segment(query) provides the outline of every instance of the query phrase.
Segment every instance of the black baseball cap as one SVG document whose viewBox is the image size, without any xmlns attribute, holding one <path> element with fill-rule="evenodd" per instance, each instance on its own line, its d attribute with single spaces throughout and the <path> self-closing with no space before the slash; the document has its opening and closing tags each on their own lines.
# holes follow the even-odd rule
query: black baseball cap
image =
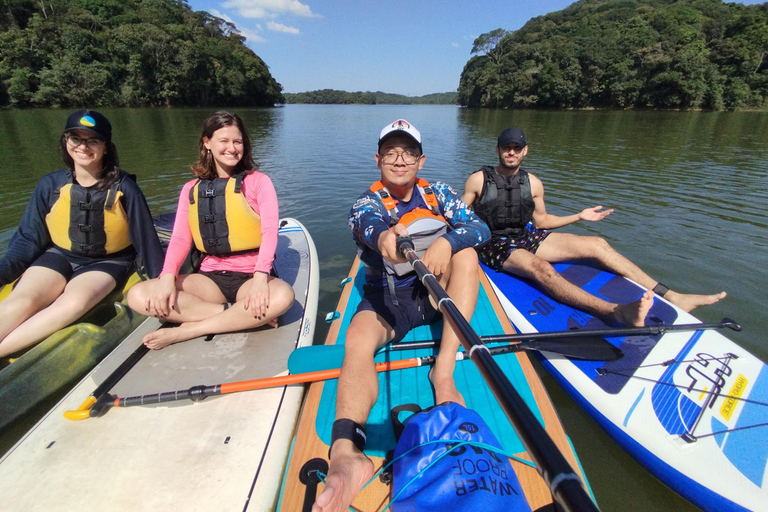
<svg viewBox="0 0 768 512">
<path fill-rule="evenodd" d="M 524 147 L 526 146 L 526 140 L 524 132 L 521 129 L 514 127 L 508 128 L 502 131 L 497 140 L 497 147 L 501 148 L 511 143 L 517 143 L 519 146 Z"/>
<path fill-rule="evenodd" d="M 97 111 L 85 109 L 87 110 L 79 110 L 69 115 L 66 123 L 65 132 L 72 130 L 85 130 L 94 134 L 100 139 L 105 142 L 111 142 L 112 128 L 110 123 L 106 117 Z"/>
</svg>

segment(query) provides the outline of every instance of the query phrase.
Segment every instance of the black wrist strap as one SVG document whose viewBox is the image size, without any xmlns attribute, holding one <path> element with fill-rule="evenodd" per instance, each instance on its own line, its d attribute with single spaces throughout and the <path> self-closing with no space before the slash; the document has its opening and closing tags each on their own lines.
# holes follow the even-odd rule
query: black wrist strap
<svg viewBox="0 0 768 512">
<path fill-rule="evenodd" d="M 366 436 L 364 427 L 349 419 L 339 419 L 334 422 L 332 429 L 331 442 L 329 449 L 329 460 L 330 458 L 331 449 L 336 440 L 341 439 L 346 439 L 352 441 L 356 448 L 363 452 L 366 444 Z"/>
<path fill-rule="evenodd" d="M 656 284 L 652 290 L 655 294 L 661 297 L 665 297 L 664 296 L 669 290 L 670 289 L 660 282 Z"/>
</svg>

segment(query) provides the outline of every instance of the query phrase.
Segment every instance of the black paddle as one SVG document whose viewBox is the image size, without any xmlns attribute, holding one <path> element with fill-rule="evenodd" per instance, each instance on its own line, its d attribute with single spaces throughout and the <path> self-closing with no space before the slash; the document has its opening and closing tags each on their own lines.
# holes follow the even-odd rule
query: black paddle
<svg viewBox="0 0 768 512">
<path fill-rule="evenodd" d="M 97 401 L 107 394 L 109 390 L 117 384 L 122 378 L 150 349 L 143 344 L 140 344 L 131 355 L 122 362 L 89 396 L 76 410 L 64 411 L 64 417 L 71 420 L 77 420 L 89 417 L 92 408 Z"/>
<path fill-rule="evenodd" d="M 596 361 L 614 361 L 623 357 L 623 352 L 603 339 L 596 337 L 583 337 L 561 341 L 556 339 L 550 340 L 542 340 L 491 347 L 490 351 L 494 355 L 523 351 L 543 351 L 563 355 L 574 359 Z M 298 348 L 291 353 L 288 362 L 288 369 L 291 374 L 299 374 L 341 367 L 344 358 L 345 346 L 341 345 L 315 345 Z M 435 348 L 439 346 L 439 339 L 429 341 L 400 343 L 391 346 L 384 353 L 407 350 Z M 458 352 L 457 361 L 467 359 L 464 352 Z M 489 338 L 506 338 L 505 335 L 479 338 L 484 342 Z M 422 356 L 425 365 L 427 356 Z"/>
<path fill-rule="evenodd" d="M 398 251 L 404 254 L 437 304 L 439 309 L 455 332 L 464 348 L 468 352 L 504 411 L 558 504 L 566 511 L 595 511 L 599 510 L 584 488 L 580 479 L 503 372 L 493 358 L 488 347 L 483 343 L 434 276 L 416 254 L 410 237 L 398 237 L 397 244 Z"/>
</svg>

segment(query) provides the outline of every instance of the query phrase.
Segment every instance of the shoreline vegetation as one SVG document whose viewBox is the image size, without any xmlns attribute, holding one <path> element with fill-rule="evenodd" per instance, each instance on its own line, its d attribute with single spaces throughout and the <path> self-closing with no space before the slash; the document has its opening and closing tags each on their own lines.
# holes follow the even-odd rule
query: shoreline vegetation
<svg viewBox="0 0 768 512">
<path fill-rule="evenodd" d="M 203 11 L 194 12 L 184 0 L 5 0 L 0 8 L 0 106 L 15 108 L 71 108 L 86 105 L 93 107 L 218 106 L 270 106 L 283 102 L 282 87 L 271 75 L 266 63 L 244 44 L 245 39 L 233 24 Z"/>
<path fill-rule="evenodd" d="M 768 2 L 750 6 L 718 0 L 579 0 L 565 9 L 531 19 L 519 30 L 496 29 L 477 37 L 459 80 L 458 90 L 415 97 L 380 92 L 351 92 L 328 89 L 286 94 L 261 58 L 248 48 L 235 25 L 204 11 L 193 11 L 185 0 L 5 0 L 0 8 L 0 108 L 144 107 L 271 106 L 278 104 L 413 104 L 458 105 L 471 108 L 529 109 L 718 111 L 725 110 L 768 111 Z"/>
<path fill-rule="evenodd" d="M 459 104 L 469 107 L 505 108 L 573 108 L 695 110 L 768 110 L 768 4 L 746 5 L 715 0 L 581 0 L 560 11 L 533 18 L 517 31 L 508 31 L 500 28 L 481 35 L 474 42 L 471 58 L 462 71 L 459 88 Z"/>
</svg>

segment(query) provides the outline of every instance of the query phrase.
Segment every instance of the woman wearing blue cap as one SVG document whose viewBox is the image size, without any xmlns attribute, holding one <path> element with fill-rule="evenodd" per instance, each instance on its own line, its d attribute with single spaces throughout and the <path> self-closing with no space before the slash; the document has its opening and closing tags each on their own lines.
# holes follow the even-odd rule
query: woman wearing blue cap
<svg viewBox="0 0 768 512">
<path fill-rule="evenodd" d="M 145 198 L 131 175 L 119 168 L 118 155 L 112 140 L 112 128 L 106 117 L 93 110 L 79 110 L 69 115 L 60 142 L 60 152 L 67 168 L 46 175 L 38 183 L 27 206 L 17 231 L 12 237 L 5 255 L 0 261 L 0 287 L 18 280 L 9 296 L 0 303 L 0 358 L 15 353 L 40 341 L 59 329 L 75 321 L 104 298 L 134 270 L 137 254 L 150 277 L 157 277 L 162 267 L 163 254 Z"/>
</svg>

